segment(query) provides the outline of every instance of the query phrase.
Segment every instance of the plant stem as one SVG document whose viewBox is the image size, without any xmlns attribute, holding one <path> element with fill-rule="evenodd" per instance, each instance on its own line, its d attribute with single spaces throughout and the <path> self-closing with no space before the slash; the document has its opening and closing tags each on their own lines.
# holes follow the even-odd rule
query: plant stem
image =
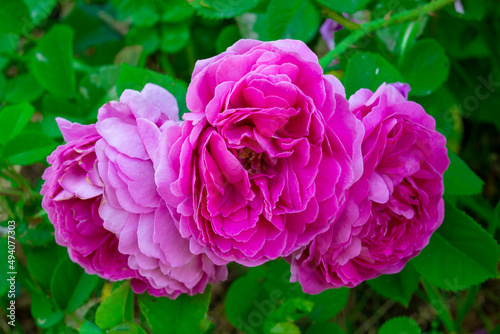
<svg viewBox="0 0 500 334">
<path fill-rule="evenodd" d="M 68 314 L 79 326 L 79 327 L 84 323 L 73 313 L 69 314 Z"/>
<path fill-rule="evenodd" d="M 436 311 L 439 318 L 449 333 L 456 333 L 455 323 L 448 307 L 447 302 L 444 301 L 440 293 L 437 288 L 433 286 L 424 280 L 421 280 L 421 282 L 432 306 Z"/>
<path fill-rule="evenodd" d="M 24 192 L 13 189 L 0 189 L 0 195 L 5 196 L 15 196 L 24 197 L 22 196 L 26 194 Z"/>
<path fill-rule="evenodd" d="M 324 7 L 323 8 L 323 13 L 328 17 L 332 19 L 340 24 L 344 27 L 349 30 L 357 30 L 361 29 L 361 25 L 357 23 L 351 21 L 340 14 L 328 8 Z"/>
<path fill-rule="evenodd" d="M 361 25 L 359 30 L 355 30 L 343 40 L 332 50 L 322 57 L 319 62 L 322 67 L 325 68 L 336 58 L 348 49 L 353 44 L 366 35 L 371 33 L 381 28 L 400 23 L 417 18 L 428 13 L 436 11 L 456 0 L 436 0 L 418 8 L 395 14 L 388 18 L 385 17 L 371 21 Z"/>
</svg>

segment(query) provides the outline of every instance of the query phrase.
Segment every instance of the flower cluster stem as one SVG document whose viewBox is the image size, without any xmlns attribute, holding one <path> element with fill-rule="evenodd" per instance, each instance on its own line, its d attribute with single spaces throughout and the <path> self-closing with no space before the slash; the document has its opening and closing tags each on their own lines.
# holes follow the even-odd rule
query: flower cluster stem
<svg viewBox="0 0 500 334">
<path fill-rule="evenodd" d="M 359 25 L 359 29 L 354 29 L 353 32 L 344 39 L 332 50 L 319 60 L 319 62 L 323 69 L 327 68 L 330 63 L 348 49 L 353 44 L 366 35 L 372 33 L 378 29 L 410 20 L 415 19 L 423 15 L 436 11 L 456 0 L 436 0 L 418 8 L 395 14 L 389 17 L 385 17 L 378 19 Z"/>
<path fill-rule="evenodd" d="M 323 11 L 324 15 L 332 19 L 340 24 L 344 27 L 349 30 L 356 30 L 361 29 L 361 25 L 350 20 L 346 18 L 340 14 L 328 8 L 324 7 L 323 6 Z"/>
</svg>

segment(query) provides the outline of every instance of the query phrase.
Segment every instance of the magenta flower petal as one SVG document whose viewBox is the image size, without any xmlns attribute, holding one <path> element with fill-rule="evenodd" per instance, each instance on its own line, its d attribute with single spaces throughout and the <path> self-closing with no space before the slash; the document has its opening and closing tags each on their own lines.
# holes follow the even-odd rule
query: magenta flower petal
<svg viewBox="0 0 500 334">
<path fill-rule="evenodd" d="M 362 146 L 364 169 L 362 176 L 350 189 L 346 205 L 340 216 L 325 233 L 319 235 L 306 247 L 296 252 L 290 257 L 292 274 L 292 281 L 299 281 L 306 293 L 318 293 L 326 289 L 344 286 L 353 287 L 364 281 L 381 275 L 399 272 L 410 259 L 418 255 L 428 243 L 432 234 L 441 224 L 444 216 L 443 187 L 443 175 L 449 163 L 444 137 L 435 130 L 435 121 L 417 104 L 406 100 L 408 89 L 405 84 L 395 85 L 382 85 L 374 93 L 364 89 L 357 91 L 349 100 L 352 113 L 362 122 L 365 131 Z"/>
<path fill-rule="evenodd" d="M 167 208 L 162 198 L 158 195 L 155 180 L 155 167 L 160 135 L 165 134 L 175 137 L 181 134 L 176 128 L 182 125 L 178 121 L 178 108 L 174 97 L 163 88 L 148 83 L 141 92 L 126 90 L 122 95 L 119 102 L 111 102 L 100 109 L 96 127 L 102 138 L 96 143 L 97 167 L 104 184 L 104 200 L 100 210 L 106 228 L 117 235 L 119 251 L 128 256 L 128 265 L 139 274 L 132 282 L 132 288 L 138 293 L 146 291 L 153 295 L 175 298 L 181 293 L 194 294 L 203 292 L 207 284 L 216 282 L 225 278 L 227 274 L 226 266 L 219 266 L 210 261 L 206 255 L 196 255 L 189 251 L 189 241 L 183 238 L 178 229 L 178 215 Z"/>
<path fill-rule="evenodd" d="M 42 206 L 47 212 L 49 219 L 55 227 L 55 239 L 59 245 L 67 247 L 71 259 L 83 267 L 88 274 L 96 274 L 106 279 L 115 280 L 121 280 L 136 277 L 135 273 L 127 264 L 127 256 L 118 252 L 118 241 L 114 234 L 103 228 L 103 221 L 98 212 L 102 201 L 103 185 L 94 168 L 96 161 L 95 144 L 101 137 L 97 132 L 94 125 L 82 125 L 58 118 L 57 121 L 67 143 L 58 147 L 47 159 L 50 165 L 42 177 L 45 181 L 41 191 L 43 197 Z"/>
<path fill-rule="evenodd" d="M 302 42 L 290 40 L 267 42 L 240 40 L 221 55 L 197 62 L 187 96 L 187 104 L 192 113 L 185 115 L 185 122 L 161 131 L 155 176 L 159 192 L 174 215 L 178 216 L 178 227 L 181 235 L 189 240 L 191 252 L 206 254 L 217 265 L 233 261 L 250 266 L 258 265 L 269 260 L 288 255 L 311 242 L 318 234 L 324 232 L 339 214 L 346 202 L 347 190 L 362 173 L 361 139 L 364 131 L 360 123 L 350 111 L 343 87 L 335 77 L 324 75 L 315 54 Z"/>
</svg>

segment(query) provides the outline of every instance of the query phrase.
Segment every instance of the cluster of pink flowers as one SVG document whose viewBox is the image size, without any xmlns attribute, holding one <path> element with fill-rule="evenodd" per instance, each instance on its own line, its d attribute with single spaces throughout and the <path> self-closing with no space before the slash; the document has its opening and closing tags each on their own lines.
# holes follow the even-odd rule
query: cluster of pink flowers
<svg viewBox="0 0 500 334">
<path fill-rule="evenodd" d="M 408 260 L 419 254 L 443 220 L 443 174 L 449 164 L 444 137 L 435 131 L 435 121 L 417 104 L 407 100 L 408 85 L 384 83 L 375 93 L 362 88 L 347 100 L 342 84 L 332 75 L 324 75 L 315 54 L 302 42 L 291 40 L 268 42 L 240 40 L 225 52 L 215 57 L 197 62 L 187 94 L 189 113 L 179 120 L 176 100 L 166 89 L 148 83 L 141 92 L 126 90 L 118 102 L 113 101 L 100 108 L 96 125 L 82 125 L 58 119 L 66 144 L 58 147 L 47 160 L 51 165 L 44 174 L 43 205 L 55 227 L 57 243 L 68 248 L 70 257 L 88 272 L 110 280 L 130 279 L 135 292 L 175 298 L 181 293 L 194 294 L 203 292 L 207 284 L 224 280 L 227 275 L 226 264 L 233 261 L 246 266 L 254 266 L 282 257 L 291 263 L 292 281 L 299 281 L 305 292 L 314 293 L 342 286 L 352 287 L 367 279 L 400 271 Z"/>
</svg>

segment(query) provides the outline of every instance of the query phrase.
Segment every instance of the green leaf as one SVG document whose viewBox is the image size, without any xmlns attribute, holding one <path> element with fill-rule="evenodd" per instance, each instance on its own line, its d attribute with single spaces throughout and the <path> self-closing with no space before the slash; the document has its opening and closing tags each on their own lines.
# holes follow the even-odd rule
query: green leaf
<svg viewBox="0 0 500 334">
<path fill-rule="evenodd" d="M 157 24 L 160 19 L 160 15 L 161 13 L 158 2 L 160 1 L 155 0 L 144 0 L 140 1 L 132 0 L 111 0 L 116 9 L 121 19 L 124 20 L 128 17 L 131 17 L 133 24 L 138 26 L 147 27 L 151 27 Z"/>
<path fill-rule="evenodd" d="M 77 103 L 74 107 L 68 108 L 65 113 L 62 109 L 64 102 L 60 101 L 54 106 L 50 108 L 53 115 L 61 116 L 62 115 L 72 121 L 78 121 L 78 118 L 83 118 L 94 122 L 97 117 L 98 109 L 103 105 L 111 100 L 117 100 L 116 87 L 117 80 L 120 73 L 121 67 L 117 65 L 107 65 L 96 68 L 94 71 L 88 73 L 80 82 L 79 87 L 80 94 L 77 97 Z M 44 113 L 48 106 L 44 98 Z"/>
<path fill-rule="evenodd" d="M 462 128 L 462 119 L 460 116 L 460 110 L 458 106 L 458 103 L 454 95 L 446 85 L 445 85 L 440 88 L 430 95 L 421 97 L 414 97 L 411 99 L 422 106 L 428 114 L 434 118 L 436 122 L 436 130 L 447 137 L 447 145 L 450 151 L 460 149 L 463 129 Z"/>
<path fill-rule="evenodd" d="M 33 75 L 29 73 L 25 73 L 27 74 L 22 74 L 8 81 L 7 84 L 5 99 L 8 102 L 14 104 L 24 102 L 30 102 L 35 100 L 39 98 L 43 92 L 43 89 Z"/>
<path fill-rule="evenodd" d="M 44 159 L 50 154 L 57 145 L 55 141 L 44 134 L 40 132 L 30 131 L 26 131 L 11 139 L 4 149 L 4 155 L 9 163 L 15 165 L 22 165 L 24 166 L 29 165 Z"/>
<path fill-rule="evenodd" d="M 240 29 L 241 37 L 249 39 L 256 39 L 262 41 L 271 41 L 267 27 L 267 13 L 244 13 L 239 21 L 238 25 Z"/>
<path fill-rule="evenodd" d="M 288 38 L 301 40 L 307 43 L 316 35 L 320 24 L 320 14 L 313 4 L 311 0 L 271 0 L 267 10 L 267 29 L 271 39 L 275 39 Z"/>
<path fill-rule="evenodd" d="M 203 294 L 198 294 L 193 296 L 189 296 L 185 294 L 180 295 L 175 301 L 165 297 L 160 298 L 152 296 L 146 293 L 138 296 L 138 301 L 141 312 L 147 320 L 152 330 L 152 334 L 170 334 L 181 333 L 186 334 L 195 333 L 199 333 L 201 322 L 207 312 L 210 301 L 211 293 L 211 286 L 208 286 Z"/>
<path fill-rule="evenodd" d="M 221 53 L 225 51 L 228 47 L 232 45 L 240 39 L 241 39 L 241 35 L 239 29 L 237 25 L 228 25 L 223 28 L 217 38 L 216 43 L 216 47 L 217 53 Z"/>
<path fill-rule="evenodd" d="M 453 291 L 462 290 L 470 286 L 483 282 L 488 279 L 497 277 L 497 265 L 500 254 L 499 246 L 492 236 L 470 217 L 450 204 L 445 203 L 445 217 L 442 225 L 433 235 L 428 246 L 422 251 L 420 255 L 411 262 L 424 279 L 441 288 Z"/>
<path fill-rule="evenodd" d="M 229 18 L 237 16 L 245 12 L 249 11 L 257 6 L 261 0 L 193 0 L 188 2 L 197 10 L 198 14 L 208 18 Z"/>
<path fill-rule="evenodd" d="M 448 77 L 450 66 L 450 62 L 443 48 L 434 39 L 426 39 L 416 42 L 403 57 L 400 67 L 401 74 L 403 75 L 404 79 L 411 87 L 410 95 L 421 96 L 430 94 L 441 86 L 445 82 Z"/>
<path fill-rule="evenodd" d="M 99 277 L 95 275 L 89 275 L 85 273 L 82 273 L 72 293 L 67 305 L 67 311 L 70 313 L 74 312 L 77 309 L 85 302 L 94 290 L 98 283 Z"/>
<path fill-rule="evenodd" d="M 329 322 L 322 322 L 318 323 L 315 323 L 308 328 L 305 333 L 306 334 L 322 334 L 326 333 L 331 334 L 345 334 L 343 330 L 337 325 Z"/>
<path fill-rule="evenodd" d="M 411 264 L 407 264 L 402 271 L 396 274 L 388 275 L 383 275 L 377 278 L 367 281 L 368 285 L 379 294 L 386 298 L 388 298 L 398 302 L 407 307 L 413 294 L 418 288 L 418 284 L 420 276 L 412 266 Z"/>
<path fill-rule="evenodd" d="M 390 63 L 379 55 L 366 52 L 360 52 L 355 54 L 350 58 L 345 72 L 344 83 L 347 96 L 354 94 L 359 88 L 366 88 L 375 91 L 383 82 L 390 83 L 402 81 L 402 75 Z"/>
<path fill-rule="evenodd" d="M 33 27 L 30 16 L 29 10 L 25 3 L 21 0 L 13 0 L 9 1 L 2 1 L 0 13 L 0 35 L 5 34 L 25 35 L 29 33 Z"/>
<path fill-rule="evenodd" d="M 274 310 L 267 316 L 264 322 L 264 333 L 273 333 L 279 330 L 280 331 L 288 328 L 287 326 L 283 327 L 283 324 L 288 324 L 293 325 L 293 321 L 294 322 L 308 315 L 312 310 L 314 303 L 308 300 L 301 298 L 291 298 L 285 300 Z M 293 330 L 293 327 L 290 329 Z M 277 325 L 279 329 L 277 329 Z"/>
<path fill-rule="evenodd" d="M 127 45 L 142 45 L 144 52 L 148 55 L 152 54 L 158 50 L 160 42 L 160 39 L 158 30 L 156 27 L 150 28 L 145 28 L 133 26 L 129 31 L 125 38 Z"/>
<path fill-rule="evenodd" d="M 142 90 L 146 83 L 151 83 L 156 84 L 168 90 L 176 98 L 179 108 L 180 115 L 189 112 L 186 106 L 186 97 L 187 87 L 185 83 L 172 77 L 148 70 L 135 68 L 125 64 L 121 68 L 121 69 L 116 86 L 118 96 L 126 89 Z"/>
<path fill-rule="evenodd" d="M 453 6 L 447 7 L 447 12 L 456 17 L 458 17 L 463 20 L 474 20 L 481 21 L 486 16 L 487 12 L 486 0 L 460 0 L 464 8 L 464 14 L 458 13 Z"/>
<path fill-rule="evenodd" d="M 4 238 L 0 238 L 0 257 L 5 260 L 0 263 L 0 294 L 3 296 L 9 290 L 10 284 L 7 280 L 10 276 L 6 273 L 13 271 L 9 269 L 9 263 L 7 260 L 9 255 L 8 250 L 8 241 L 6 237 L 2 237 Z"/>
<path fill-rule="evenodd" d="M 301 334 L 301 332 L 299 328 L 294 324 L 289 322 L 281 322 L 283 323 L 278 323 L 273 326 L 268 333 L 277 334 Z"/>
<path fill-rule="evenodd" d="M 188 24 L 180 23 L 182 24 L 163 24 L 161 27 L 161 33 L 160 48 L 162 52 L 169 53 L 175 53 L 179 51 L 184 48 L 187 44 L 190 38 L 190 32 Z"/>
<path fill-rule="evenodd" d="M 470 168 L 465 162 L 452 151 L 448 149 L 448 156 L 450 160 L 450 164 L 444 175 L 445 194 L 452 195 L 469 195 L 480 194 L 484 183 Z"/>
<path fill-rule="evenodd" d="M 388 51 L 396 55 L 401 56 L 415 43 L 415 39 L 423 33 L 426 26 L 428 16 L 424 16 L 421 20 L 406 22 L 399 24 L 393 25 L 377 30 L 376 33 L 377 37 L 384 43 Z"/>
<path fill-rule="evenodd" d="M 4 108 L 0 111 L 0 144 L 4 146 L 14 137 L 18 135 L 22 130 L 29 122 L 34 113 L 34 108 L 30 104 L 26 103 L 16 105 L 8 106 Z"/>
<path fill-rule="evenodd" d="M 0 100 L 2 100 L 6 90 L 7 82 L 7 81 L 3 73 L 0 72 Z"/>
<path fill-rule="evenodd" d="M 35 247 L 38 246 L 43 246 L 48 244 L 54 240 L 54 228 L 53 224 L 49 221 L 47 216 L 48 215 L 44 214 L 41 223 L 36 224 L 34 228 L 28 226 L 28 224 L 22 222 L 18 223 L 17 234 L 17 239 L 21 244 Z"/>
<path fill-rule="evenodd" d="M 62 135 L 58 126 L 55 120 L 56 117 L 62 117 L 72 122 L 85 123 L 85 119 L 81 114 L 80 108 L 88 108 L 88 107 L 84 98 L 80 99 L 78 104 L 72 103 L 49 94 L 44 94 L 42 101 L 42 109 L 43 115 L 42 124 L 42 129 L 46 135 L 52 138 L 61 138 Z M 82 93 L 88 93 L 87 87 L 79 88 Z"/>
<path fill-rule="evenodd" d="M 30 287 L 31 305 L 31 312 L 37 326 L 43 328 L 48 328 L 58 323 L 64 316 L 64 312 L 60 309 L 57 306 L 53 299 L 45 295 L 41 292 Z"/>
<path fill-rule="evenodd" d="M 318 322 L 327 321 L 333 317 L 342 310 L 347 302 L 348 296 L 349 298 L 350 289 L 346 288 L 341 288 L 337 289 L 332 289 L 326 290 L 319 294 L 315 295 L 307 295 L 307 299 L 314 303 L 314 307 L 309 317 L 310 319 Z"/>
<path fill-rule="evenodd" d="M 67 325 L 64 320 L 62 320 L 57 324 L 49 328 L 42 332 L 44 334 L 77 334 L 80 332 L 74 328 Z"/>
<path fill-rule="evenodd" d="M 26 249 L 27 257 L 26 255 L 27 267 L 30 273 L 33 277 L 40 285 L 43 289 L 49 290 L 51 278 L 58 262 L 57 247 L 54 243 L 45 246 L 29 248 Z"/>
<path fill-rule="evenodd" d="M 68 257 L 63 257 L 59 262 L 55 269 L 51 279 L 50 286 L 51 294 L 59 307 L 64 311 L 67 307 L 70 299 L 79 279 L 83 273 L 83 269 L 79 266 L 72 262 Z"/>
<path fill-rule="evenodd" d="M 164 4 L 163 5 L 163 13 L 161 16 L 161 21 L 171 23 L 176 23 L 184 21 L 188 19 L 194 15 L 194 10 L 192 6 L 190 6 L 188 2 L 184 0 L 171 0 L 167 2 L 160 0 L 160 5 Z"/>
<path fill-rule="evenodd" d="M 61 20 L 73 30 L 74 34 L 74 52 L 78 55 L 78 59 L 92 66 L 98 66 L 104 64 L 108 64 L 112 62 L 116 53 L 123 47 L 123 38 L 118 31 L 114 30 L 113 27 L 118 29 L 124 27 L 119 24 L 107 24 L 103 18 L 103 13 L 108 12 L 101 5 L 95 4 L 88 4 L 82 1 L 77 1 L 70 13 Z"/>
<path fill-rule="evenodd" d="M 61 25 L 55 25 L 39 42 L 33 54 L 32 61 L 32 69 L 33 73 L 42 86 L 55 95 L 61 97 L 70 98 L 74 96 L 76 87 L 74 70 L 72 65 L 73 57 L 73 30 L 67 26 Z"/>
<path fill-rule="evenodd" d="M 257 333 L 262 332 L 265 320 L 277 311 L 279 305 L 285 301 L 291 299 L 309 299 L 302 291 L 299 283 L 289 283 L 290 275 L 290 270 L 289 266 L 285 261 L 277 260 L 255 268 L 250 268 L 246 274 L 234 281 L 227 292 L 225 304 L 226 314 L 231 323 L 246 333 Z"/>
<path fill-rule="evenodd" d="M 19 42 L 19 36 L 11 33 L 7 34 L 0 33 L 0 52 L 6 54 L 10 54 L 14 51 L 15 51 Z M 9 62 L 9 58 L 8 57 L 0 56 L 0 69 L 2 69 Z"/>
<path fill-rule="evenodd" d="M 29 9 L 30 15 L 32 20 L 35 25 L 39 25 L 41 23 L 46 19 L 47 19 L 54 9 L 57 3 L 57 0 L 24 0 Z"/>
<path fill-rule="evenodd" d="M 108 331 L 107 330 L 107 334 L 146 334 L 146 332 L 141 328 L 137 325 L 133 323 L 125 323 L 114 327 Z"/>
<path fill-rule="evenodd" d="M 102 334 L 102 332 L 100 328 L 95 324 L 89 321 L 85 320 L 85 321 L 80 328 L 79 331 L 80 334 Z"/>
<path fill-rule="evenodd" d="M 19 36 L 12 33 L 6 34 L 0 33 L 0 52 L 6 54 L 10 54 L 14 51 L 15 51 L 19 42 Z M 0 69 L 1 69 L 9 62 L 9 58 L 8 57 L 0 56 Z"/>
<path fill-rule="evenodd" d="M 362 9 L 366 7 L 366 5 L 372 0 L 315 0 L 319 3 L 330 9 L 338 12 L 353 13 Z"/>
<path fill-rule="evenodd" d="M 133 294 L 130 288 L 130 283 L 127 281 L 121 285 L 108 296 L 101 304 L 97 310 L 95 321 L 98 326 L 103 329 L 108 329 L 119 325 L 125 322 L 133 320 Z"/>
<path fill-rule="evenodd" d="M 405 317 L 396 317 L 398 318 L 393 318 L 385 322 L 382 326 L 378 332 L 378 334 L 403 334 L 401 333 L 410 334 L 420 334 L 421 330 L 417 323 L 413 319 Z"/>
</svg>

